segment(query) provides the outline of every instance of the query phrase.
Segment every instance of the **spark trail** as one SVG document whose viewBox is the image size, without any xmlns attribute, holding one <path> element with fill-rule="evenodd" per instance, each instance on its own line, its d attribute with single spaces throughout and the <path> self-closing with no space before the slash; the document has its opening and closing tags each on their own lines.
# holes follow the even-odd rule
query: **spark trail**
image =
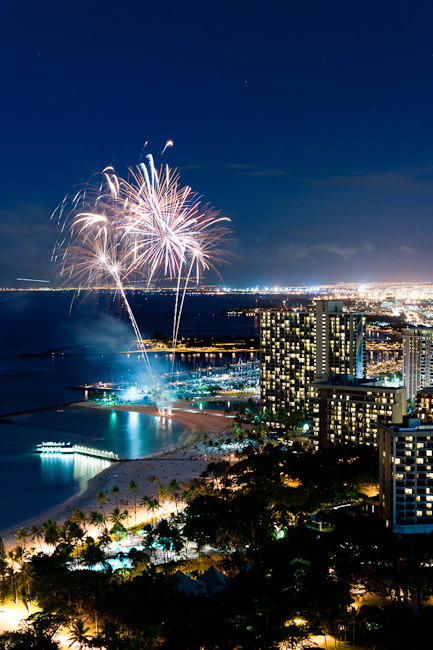
<svg viewBox="0 0 433 650">
<path fill-rule="evenodd" d="M 142 337 L 123 286 L 125 279 L 139 283 L 144 280 L 149 284 L 159 276 L 176 281 L 176 290 L 173 323 L 172 368 L 174 362 L 182 311 L 188 286 L 191 281 L 199 282 L 205 270 L 214 269 L 229 258 L 229 229 L 226 224 L 231 221 L 200 201 L 201 197 L 188 186 L 181 186 L 179 174 L 167 165 L 156 169 L 152 155 L 148 154 L 145 162 L 129 169 L 129 180 L 119 178 L 112 167 L 108 167 L 100 174 L 95 174 L 86 185 L 67 196 L 53 215 L 62 224 L 60 235 L 53 254 L 53 259 L 60 267 L 60 277 L 83 288 L 97 287 L 112 279 L 123 299 L 141 351 L 152 377 L 151 367 Z M 163 151 L 174 143 L 168 140 Z"/>
<path fill-rule="evenodd" d="M 120 182 L 112 168 L 106 168 L 101 174 L 97 174 L 80 190 L 73 195 L 69 201 L 67 196 L 58 210 L 58 218 L 62 223 L 61 234 L 53 252 L 53 262 L 59 266 L 59 276 L 68 282 L 85 289 L 102 286 L 112 279 L 123 300 L 136 337 L 138 347 L 151 377 L 153 377 L 151 366 L 139 328 L 124 290 L 122 278 L 128 270 L 125 261 L 129 254 L 117 225 L 122 206 L 120 204 Z"/>
</svg>

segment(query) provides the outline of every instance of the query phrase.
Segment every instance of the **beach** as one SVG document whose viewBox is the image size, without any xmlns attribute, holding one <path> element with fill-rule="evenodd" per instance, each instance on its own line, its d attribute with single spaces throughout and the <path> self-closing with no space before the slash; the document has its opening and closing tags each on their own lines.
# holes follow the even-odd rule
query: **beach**
<svg viewBox="0 0 433 650">
<path fill-rule="evenodd" d="M 107 516 L 117 506 L 122 510 L 127 509 L 130 515 L 126 523 L 130 526 L 148 519 L 149 513 L 137 505 L 135 520 L 134 502 L 139 503 L 143 496 L 157 498 L 158 481 L 166 488 L 172 479 L 176 479 L 182 490 L 186 487 L 187 483 L 201 474 L 211 459 L 207 445 L 202 439 L 205 435 L 212 440 L 224 437 L 232 420 L 219 411 L 198 411 L 175 402 L 172 414 L 163 416 L 177 422 L 191 430 L 183 446 L 169 448 L 152 456 L 134 460 L 115 462 L 88 481 L 87 486 L 79 493 L 71 497 L 66 501 L 32 518 L 0 531 L 7 548 L 17 545 L 16 532 L 21 527 L 28 529 L 34 526 L 39 526 L 49 519 L 61 523 L 71 516 L 77 508 L 85 512 L 98 511 Z M 141 413 L 162 417 L 155 406 L 132 405 L 104 406 L 87 402 L 80 402 L 73 405 L 89 408 L 107 408 Z M 175 510 L 175 503 L 167 501 L 153 516 L 161 516 Z M 107 504 L 97 504 L 96 495 L 102 491 L 107 494 Z M 126 488 L 132 480 L 140 486 L 134 494 Z M 112 496 L 111 491 L 114 486 L 118 486 L 119 494 Z M 157 482 L 149 483 L 150 477 L 155 477 Z"/>
</svg>

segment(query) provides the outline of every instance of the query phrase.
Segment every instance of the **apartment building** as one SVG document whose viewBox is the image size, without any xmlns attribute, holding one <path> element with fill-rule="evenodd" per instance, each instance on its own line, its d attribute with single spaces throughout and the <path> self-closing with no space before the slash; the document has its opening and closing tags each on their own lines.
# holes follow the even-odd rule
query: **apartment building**
<svg viewBox="0 0 433 650">
<path fill-rule="evenodd" d="M 379 424 L 379 511 L 388 526 L 397 534 L 429 533 L 433 532 L 433 422 L 421 423 L 421 419 L 406 417 L 398 424 L 394 423 L 390 425 Z"/>
<path fill-rule="evenodd" d="M 262 407 L 274 412 L 281 410 L 291 412 L 298 408 L 305 409 L 308 398 L 311 394 L 310 384 L 319 379 L 325 379 L 331 374 L 350 374 L 362 379 L 365 375 L 366 360 L 365 343 L 365 314 L 344 312 L 342 301 L 325 301 L 321 300 L 316 302 L 314 308 L 309 311 L 269 311 L 261 313 L 261 391 Z"/>
<path fill-rule="evenodd" d="M 433 385 L 433 329 L 419 327 L 417 328 L 409 328 L 403 331 L 403 372 L 404 382 L 407 392 L 407 399 L 414 400 L 417 392 L 425 388 Z"/>
<path fill-rule="evenodd" d="M 397 421 L 401 421 L 407 412 L 405 387 L 391 387 L 386 385 L 384 381 L 377 379 L 357 379 L 352 376 L 335 375 L 330 377 L 327 381 L 315 382 L 311 385 L 307 401 L 307 417 L 309 424 L 312 438 L 322 446 L 332 443 L 340 443 L 364 444 L 378 446 L 378 427 L 380 423 L 387 424 Z"/>
</svg>

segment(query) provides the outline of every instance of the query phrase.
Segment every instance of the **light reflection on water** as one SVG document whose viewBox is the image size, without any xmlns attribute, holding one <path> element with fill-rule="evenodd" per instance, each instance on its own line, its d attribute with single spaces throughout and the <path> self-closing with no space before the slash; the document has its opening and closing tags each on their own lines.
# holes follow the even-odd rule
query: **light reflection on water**
<svg viewBox="0 0 433 650">
<path fill-rule="evenodd" d="M 88 479 L 112 464 L 108 461 L 79 454 L 41 454 L 41 484 L 56 487 L 60 485 L 69 485 L 72 483 L 78 483 L 80 488 L 84 486 Z"/>
<path fill-rule="evenodd" d="M 140 420 L 139 413 L 131 411 L 128 414 L 127 429 L 128 427 L 128 458 L 138 458 L 140 454 L 141 444 L 140 438 L 141 436 Z"/>
<path fill-rule="evenodd" d="M 182 442 L 188 429 L 168 417 L 154 416 L 133 411 L 119 411 L 108 409 L 98 409 L 82 407 L 66 408 L 60 413 L 55 410 L 29 415 L 19 421 L 19 425 L 30 433 L 35 442 L 48 441 L 70 442 L 72 444 L 86 446 L 116 453 L 121 458 L 138 458 L 160 452 L 167 446 Z"/>
<path fill-rule="evenodd" d="M 132 411 L 127 412 L 127 420 L 126 425 L 127 429 L 126 454 L 128 458 L 138 458 L 142 456 L 144 451 L 147 453 L 154 453 L 161 450 L 171 444 L 177 442 L 177 436 L 174 435 L 173 421 L 169 418 L 158 416 L 152 416 L 151 422 L 145 420 L 146 416 L 136 412 Z"/>
<path fill-rule="evenodd" d="M 156 454 L 171 445 L 181 444 L 189 430 L 169 418 L 152 416 L 140 413 L 88 408 L 72 407 L 61 410 L 43 411 L 14 418 L 9 424 L 4 424 L 0 438 L 0 494 L 7 507 L 0 510 L 0 530 L 23 521 L 59 504 L 83 489 L 90 478 L 110 465 L 109 461 L 77 454 L 50 456 L 35 453 L 36 445 L 44 441 L 69 442 L 74 445 L 81 445 L 117 453 L 120 458 L 136 458 Z"/>
</svg>

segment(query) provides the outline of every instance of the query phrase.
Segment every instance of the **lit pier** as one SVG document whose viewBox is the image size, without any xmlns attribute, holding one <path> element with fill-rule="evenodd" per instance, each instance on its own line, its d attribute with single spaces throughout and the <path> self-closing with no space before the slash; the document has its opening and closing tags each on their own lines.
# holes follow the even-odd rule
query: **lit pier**
<svg viewBox="0 0 433 650">
<path fill-rule="evenodd" d="M 36 446 L 36 452 L 43 455 L 54 454 L 79 454 L 93 457 L 105 460 L 114 461 L 119 461 L 120 459 L 118 455 L 111 451 L 107 451 L 76 445 L 71 445 L 71 443 L 61 442 L 43 442 Z"/>
</svg>

